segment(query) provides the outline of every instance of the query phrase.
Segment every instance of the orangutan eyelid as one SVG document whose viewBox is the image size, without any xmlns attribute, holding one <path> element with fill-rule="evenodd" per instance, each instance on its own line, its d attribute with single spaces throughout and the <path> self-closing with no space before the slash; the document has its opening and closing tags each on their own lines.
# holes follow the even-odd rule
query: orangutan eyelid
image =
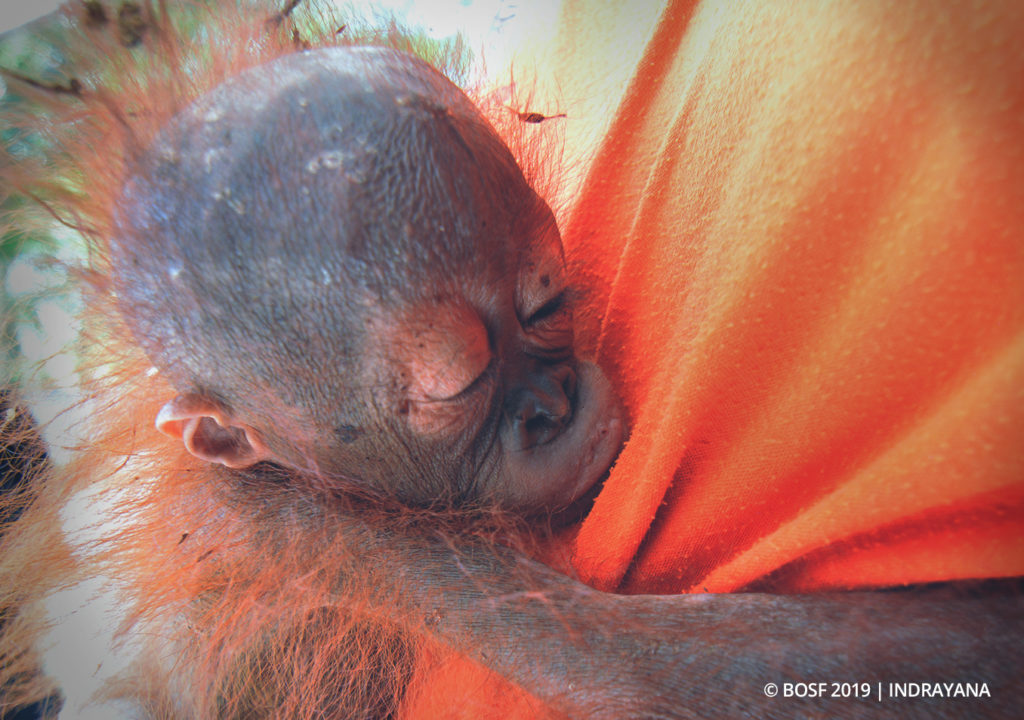
<svg viewBox="0 0 1024 720">
<path fill-rule="evenodd" d="M 465 401 L 475 397 L 477 391 L 485 387 L 487 381 L 493 376 L 497 364 L 493 355 L 486 366 L 472 379 L 465 383 L 461 389 L 454 393 L 446 396 L 433 396 L 415 397 L 409 398 L 413 401 L 426 405 L 433 403 L 444 403 Z"/>
<path fill-rule="evenodd" d="M 536 324 L 558 313 L 567 304 L 567 294 L 565 290 L 546 302 L 538 309 L 529 316 L 525 322 L 527 326 Z"/>
<path fill-rule="evenodd" d="M 488 380 L 493 377 L 496 366 L 495 358 L 492 356 L 489 362 L 481 372 L 460 392 L 453 396 L 446 398 L 446 400 L 455 401 L 467 400 L 474 396 L 478 390 L 482 389 Z"/>
</svg>

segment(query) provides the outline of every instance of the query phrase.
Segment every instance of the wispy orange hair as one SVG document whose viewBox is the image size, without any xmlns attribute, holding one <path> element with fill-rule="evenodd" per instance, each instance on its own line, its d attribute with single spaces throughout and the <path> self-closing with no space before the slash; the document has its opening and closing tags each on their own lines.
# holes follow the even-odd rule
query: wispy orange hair
<svg viewBox="0 0 1024 720">
<path fill-rule="evenodd" d="M 445 654 L 422 639 L 423 619 L 402 615 L 392 579 L 375 573 L 367 552 L 387 553 L 385 546 L 365 546 L 358 527 L 324 521 L 333 513 L 354 513 L 359 500 L 334 499 L 335 506 L 284 484 L 263 487 L 250 498 L 243 483 L 227 481 L 221 472 L 196 460 L 155 431 L 153 420 L 164 401 L 176 394 L 133 342 L 117 309 L 109 281 L 112 259 L 107 245 L 127 159 L 144 149 L 167 120 L 202 94 L 245 69 L 305 48 L 355 44 L 382 44 L 419 54 L 458 82 L 466 80 L 467 52 L 461 43 L 427 43 L 390 22 L 378 30 L 360 28 L 315 2 L 289 3 L 274 11 L 239 3 L 141 3 L 141 20 L 127 36 L 110 10 L 99 17 L 95 2 L 73 2 L 60 12 L 61 37 L 75 74 L 55 81 L 4 73 L 10 89 L 24 97 L 23 112 L 4 121 L 42 137 L 43 157 L 0 157 L 9 189 L 32 199 L 31 209 L 5 221 L 21 230 L 48 233 L 55 221 L 80 233 L 88 255 L 75 272 L 84 294 L 79 373 L 85 401 L 68 411 L 80 419 L 84 440 L 65 467 L 38 465 L 28 491 L 5 497 L 2 503 L 29 505 L 0 541 L 0 607 L 5 619 L 0 645 L 0 683 L 8 707 L 31 701 L 53 691 L 37 674 L 39 659 L 31 649 L 47 629 L 37 600 L 92 577 L 112 578 L 123 603 L 122 637 L 160 637 L 138 655 L 141 665 L 105 688 L 110 698 L 135 697 L 154 717 L 338 717 L 398 714 L 406 685 L 428 658 Z M 496 91 L 464 86 L 506 141 L 536 188 L 550 175 L 550 146 L 539 145 L 514 111 L 516 88 L 508 85 Z M 393 508 L 378 510 L 393 523 L 437 528 L 463 520 L 420 514 L 399 515 Z M 20 423 L 0 436 L 9 448 L 30 431 Z M 371 525 L 377 509 L 357 507 Z M 79 533 L 65 536 L 69 512 Z"/>
</svg>

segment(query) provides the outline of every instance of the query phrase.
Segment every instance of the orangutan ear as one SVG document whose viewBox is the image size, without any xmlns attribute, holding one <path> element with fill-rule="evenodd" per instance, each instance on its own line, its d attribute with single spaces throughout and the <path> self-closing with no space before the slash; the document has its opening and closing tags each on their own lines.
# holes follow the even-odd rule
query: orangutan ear
<svg viewBox="0 0 1024 720">
<path fill-rule="evenodd" d="M 168 436 L 181 440 L 188 451 L 196 457 L 209 462 L 218 463 L 230 468 L 245 468 L 262 461 L 275 459 L 273 455 L 260 439 L 259 435 L 252 427 L 234 420 L 220 403 L 196 394 L 179 395 L 162 407 L 156 419 L 156 428 Z"/>
</svg>

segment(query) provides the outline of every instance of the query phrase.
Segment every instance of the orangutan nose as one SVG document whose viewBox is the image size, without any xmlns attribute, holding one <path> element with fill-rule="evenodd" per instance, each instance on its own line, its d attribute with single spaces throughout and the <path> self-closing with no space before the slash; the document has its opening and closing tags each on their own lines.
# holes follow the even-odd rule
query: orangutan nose
<svg viewBox="0 0 1024 720">
<path fill-rule="evenodd" d="M 512 426 L 514 436 L 518 442 L 517 450 L 526 450 L 553 441 L 570 424 L 573 416 L 577 382 L 576 371 L 568 364 L 541 366 L 528 375 L 509 393 L 506 405 L 506 418 Z"/>
</svg>

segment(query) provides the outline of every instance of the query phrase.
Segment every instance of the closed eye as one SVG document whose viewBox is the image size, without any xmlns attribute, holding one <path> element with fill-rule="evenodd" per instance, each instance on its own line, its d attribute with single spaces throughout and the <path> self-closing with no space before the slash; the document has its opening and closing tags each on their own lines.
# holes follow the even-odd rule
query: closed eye
<svg viewBox="0 0 1024 720">
<path fill-rule="evenodd" d="M 572 356 L 574 341 L 573 318 L 573 298 L 571 290 L 567 288 L 543 305 L 526 319 L 522 327 L 530 340 L 530 355 L 552 359 L 559 359 Z"/>
<path fill-rule="evenodd" d="M 565 308 L 567 304 L 567 293 L 564 291 L 559 294 L 547 302 L 531 315 L 527 319 L 525 323 L 528 326 L 536 325 L 544 320 L 553 316 L 561 310 Z"/>
<path fill-rule="evenodd" d="M 409 399 L 423 406 L 428 406 L 438 404 L 462 402 L 475 398 L 479 392 L 489 389 L 490 383 L 496 372 L 497 362 L 493 356 L 483 370 L 473 379 L 459 391 L 451 395 L 442 396 L 434 395 L 411 395 Z"/>
<path fill-rule="evenodd" d="M 409 411 L 409 419 L 413 429 L 420 433 L 436 436 L 441 434 L 464 433 L 480 426 L 492 408 L 498 364 L 493 357 L 486 368 L 467 386 L 457 394 L 444 398 L 410 398 Z"/>
<path fill-rule="evenodd" d="M 485 389 L 488 383 L 495 373 L 496 367 L 496 360 L 493 356 L 490 361 L 483 371 L 467 386 L 460 392 L 453 396 L 444 399 L 448 401 L 462 401 L 467 400 L 473 397 L 481 390 Z"/>
</svg>

